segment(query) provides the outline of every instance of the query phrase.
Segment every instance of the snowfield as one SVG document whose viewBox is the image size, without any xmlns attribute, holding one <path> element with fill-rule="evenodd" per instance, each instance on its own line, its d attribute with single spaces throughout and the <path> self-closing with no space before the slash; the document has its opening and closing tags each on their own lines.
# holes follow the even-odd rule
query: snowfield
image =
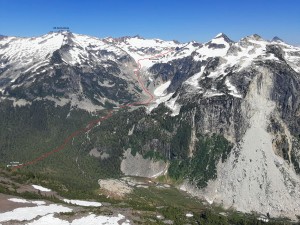
<svg viewBox="0 0 300 225">
<path fill-rule="evenodd" d="M 17 203 L 26 203 L 40 205 L 44 205 L 47 203 L 44 201 L 32 201 L 23 199 L 15 198 L 11 198 L 7 200 Z"/>
<path fill-rule="evenodd" d="M 108 217 L 110 216 L 97 216 L 93 214 L 77 219 L 76 219 L 71 222 L 54 217 L 54 214 L 50 214 L 48 215 L 43 217 L 39 219 L 32 221 L 34 222 L 27 223 L 27 225 L 50 225 L 48 224 L 55 225 L 80 225 L 84 224 L 91 225 L 130 225 L 130 223 L 127 219 L 126 221 L 124 215 L 119 214 L 116 216 Z M 121 220 L 125 220 L 124 222 L 120 223 Z"/>
<path fill-rule="evenodd" d="M 114 216 L 109 216 L 95 215 L 90 213 L 87 215 L 80 217 L 82 218 L 75 217 L 75 219 L 70 222 L 66 220 L 60 219 L 58 213 L 64 213 L 73 212 L 73 209 L 71 208 L 56 204 L 44 205 L 47 203 L 43 201 L 32 201 L 23 199 L 15 198 L 11 198 L 7 200 L 18 203 L 30 203 L 35 204 L 38 206 L 29 207 L 25 207 L 17 208 L 13 210 L 8 212 L 0 213 L 0 225 L 3 221 L 5 223 L 9 223 L 13 221 L 22 221 L 27 225 L 49 225 L 47 224 L 56 225 L 79 225 L 83 224 L 94 225 L 130 225 L 130 221 L 126 219 L 123 215 L 119 214 Z M 82 206 L 98 206 L 102 205 L 101 203 L 84 201 L 74 200 L 70 200 L 64 199 L 64 201 L 70 203 Z"/>
<path fill-rule="evenodd" d="M 167 82 L 162 84 L 155 89 L 154 91 L 154 95 L 161 97 L 161 96 L 165 96 L 165 92 L 171 83 L 171 81 L 167 81 Z"/>
<path fill-rule="evenodd" d="M 93 207 L 98 207 L 102 206 L 102 204 L 98 202 L 85 201 L 79 200 L 75 200 L 63 199 L 63 201 L 69 204 L 72 204 L 80 206 Z"/>
<path fill-rule="evenodd" d="M 13 220 L 20 221 L 26 220 L 30 220 L 34 219 L 39 216 L 44 216 L 53 213 L 68 212 L 72 212 L 72 209 L 67 207 L 55 204 L 49 204 L 51 205 L 43 206 L 43 205 L 31 207 L 25 207 L 17 208 L 11 211 L 2 213 L 0 215 L 0 222 L 5 222 Z"/>
</svg>

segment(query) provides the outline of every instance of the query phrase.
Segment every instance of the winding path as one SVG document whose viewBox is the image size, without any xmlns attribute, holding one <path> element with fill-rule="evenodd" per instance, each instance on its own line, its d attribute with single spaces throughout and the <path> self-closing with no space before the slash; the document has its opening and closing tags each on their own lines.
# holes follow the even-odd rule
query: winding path
<svg viewBox="0 0 300 225">
<path fill-rule="evenodd" d="M 109 110 L 111 111 L 108 111 L 107 115 L 99 118 L 95 120 L 89 122 L 86 127 L 79 129 L 75 131 L 67 137 L 66 137 L 64 141 L 61 145 L 54 149 L 32 160 L 21 165 L 15 166 L 13 168 L 14 170 L 38 163 L 40 161 L 45 159 L 50 156 L 63 150 L 70 141 L 75 137 L 87 132 L 93 128 L 100 122 L 104 121 L 111 117 L 115 111 L 113 110 Z M 134 107 L 132 106 L 143 105 L 147 105 L 151 104 L 154 100 L 155 98 L 151 92 L 146 88 L 140 77 L 141 65 L 140 61 L 146 60 L 150 60 L 155 58 L 159 58 L 175 50 L 171 49 L 170 49 L 169 50 L 163 53 L 149 57 L 145 58 L 142 58 L 137 61 L 138 67 L 138 68 L 134 70 L 134 73 L 137 78 L 139 84 L 142 89 L 149 97 L 147 100 L 140 102 L 135 102 L 119 106 L 119 108 Z"/>
</svg>

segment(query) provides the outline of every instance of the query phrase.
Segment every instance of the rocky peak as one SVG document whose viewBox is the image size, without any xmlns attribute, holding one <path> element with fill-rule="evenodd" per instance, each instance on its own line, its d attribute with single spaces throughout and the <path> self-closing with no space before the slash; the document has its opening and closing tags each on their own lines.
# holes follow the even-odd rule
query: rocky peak
<svg viewBox="0 0 300 225">
<path fill-rule="evenodd" d="M 145 40 L 144 38 L 139 35 L 135 35 L 133 36 L 124 36 L 115 38 L 113 37 L 104 38 L 103 40 L 110 42 L 114 42 L 119 43 L 125 42 L 125 44 L 128 40 L 132 39 L 136 39 Z"/>
<path fill-rule="evenodd" d="M 283 40 L 276 36 L 272 38 L 271 42 L 283 42 Z"/>
<path fill-rule="evenodd" d="M 233 42 L 227 35 L 223 33 L 220 33 L 216 35 L 214 39 L 213 37 L 213 41 L 215 39 L 222 39 L 228 43 L 232 43 Z"/>
<path fill-rule="evenodd" d="M 0 40 L 6 37 L 5 35 L 1 35 L 0 33 Z"/>
<path fill-rule="evenodd" d="M 262 41 L 263 41 L 263 39 L 260 35 L 256 34 L 255 34 L 245 37 L 249 40 Z"/>
<path fill-rule="evenodd" d="M 219 34 L 214 38 L 210 41 L 205 44 L 210 49 L 224 49 L 229 47 L 233 42 L 233 41 L 228 38 L 224 33 L 221 33 Z"/>
</svg>

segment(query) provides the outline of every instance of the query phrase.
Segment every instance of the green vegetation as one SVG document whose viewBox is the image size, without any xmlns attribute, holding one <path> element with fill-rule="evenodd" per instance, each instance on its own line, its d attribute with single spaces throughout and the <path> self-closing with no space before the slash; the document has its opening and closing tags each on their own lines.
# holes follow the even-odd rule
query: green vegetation
<svg viewBox="0 0 300 225">
<path fill-rule="evenodd" d="M 227 211 L 219 207 L 211 206 L 206 206 L 201 203 L 201 201 L 196 198 L 191 197 L 180 191 L 174 188 L 168 188 L 164 189 L 153 187 L 146 188 L 148 189 L 143 188 L 137 189 L 129 196 L 131 200 L 126 202 L 136 210 L 143 210 L 147 221 L 139 224 L 164 224 L 163 220 L 170 220 L 179 225 L 184 224 L 205 224 L 214 225 L 218 224 L 223 225 L 235 224 L 240 225 L 257 225 L 266 224 L 264 221 L 257 220 L 258 215 L 252 214 L 244 214 L 229 210 Z M 285 220 L 280 221 L 272 220 L 267 224 L 275 225 L 278 224 L 290 224 Z M 192 213 L 194 217 L 186 217 L 186 213 Z M 154 215 L 162 215 L 164 219 L 159 219 Z M 147 212 L 153 212 L 153 214 L 145 213 Z"/>
<path fill-rule="evenodd" d="M 66 198 L 79 199 L 92 199 L 104 202 L 109 202 L 118 207 L 127 207 L 136 210 L 142 210 L 148 224 L 163 224 L 162 220 L 156 218 L 157 212 L 167 219 L 173 220 L 175 224 L 262 224 L 250 216 L 230 213 L 226 216 L 220 215 L 219 211 L 208 206 L 203 206 L 198 200 L 189 197 L 174 189 L 142 188 L 138 189 L 127 199 L 120 201 L 109 199 L 97 192 L 99 179 L 122 177 L 120 166 L 124 150 L 131 148 L 133 154 L 139 152 L 143 157 L 155 160 L 165 160 L 170 162 L 169 177 L 161 177 L 160 180 L 176 184 L 184 179 L 188 179 L 199 187 L 204 187 L 209 179 L 216 179 L 216 163 L 220 160 L 224 161 L 231 150 L 231 144 L 224 138 L 218 135 L 202 135 L 198 134 L 193 157 L 188 157 L 188 151 L 191 135 L 191 127 L 189 121 L 176 117 L 169 116 L 170 112 L 166 107 L 160 106 L 148 115 L 143 107 L 135 110 L 122 109 L 115 113 L 109 118 L 86 133 L 77 136 L 64 145 L 64 149 L 32 165 L 13 172 L 8 170 L 13 180 L 26 184 L 38 184 L 50 188 Z M 4 129 L 0 129 L 0 164 L 3 168 L 11 161 L 27 162 L 62 145 L 67 137 L 75 131 L 83 128 L 91 121 L 106 115 L 106 111 L 91 114 L 79 109 L 71 109 L 69 105 L 59 107 L 48 101 L 36 103 L 22 107 L 13 107 L 11 102 L 7 101 L 0 105 L 0 126 Z M 27 193 L 17 194 L 15 190 L 7 188 L 0 184 L 0 192 L 30 198 L 46 198 L 38 194 Z M 92 149 L 96 149 L 101 154 L 105 153 L 110 156 L 102 158 L 88 155 Z M 192 212 L 195 216 L 189 219 L 184 215 L 188 211 Z M 49 201 L 60 201 L 57 199 L 49 197 Z M 134 130 L 130 136 L 129 130 Z"/>
<path fill-rule="evenodd" d="M 127 131 L 135 125 L 135 127 L 132 135 L 129 137 L 127 132 L 126 137 L 126 148 L 131 148 L 131 152 L 134 156 L 138 152 L 146 158 L 152 158 L 156 160 L 162 159 L 163 160 L 167 160 L 168 156 L 172 133 L 171 132 L 174 126 L 172 117 L 165 115 L 170 111 L 164 107 L 160 107 L 152 111 L 151 115 L 146 114 L 145 110 L 139 109 L 139 114 L 135 113 L 136 117 L 129 115 L 132 119 L 131 122 L 133 122 L 131 127 Z"/>
<path fill-rule="evenodd" d="M 116 200 L 108 199 L 104 196 L 99 196 L 98 192 L 90 192 L 86 191 L 78 192 L 78 190 L 58 191 L 59 194 L 67 198 L 82 199 L 93 199 L 102 202 L 110 202 L 112 205 L 108 207 L 100 208 L 90 208 L 83 211 L 66 213 L 60 213 L 60 216 L 72 217 L 78 213 L 91 212 L 100 215 L 100 214 L 111 215 L 114 210 L 122 208 L 126 209 L 130 209 L 131 212 L 137 215 L 140 219 L 134 222 L 137 224 L 164 224 L 164 220 L 170 220 L 179 225 L 184 224 L 265 224 L 262 222 L 257 220 L 257 215 L 249 214 L 243 214 L 231 211 L 225 211 L 221 207 L 207 206 L 203 205 L 200 200 L 189 196 L 175 188 L 164 188 L 151 187 L 147 188 L 141 188 L 137 189 L 125 199 L 121 200 Z M 20 184 L 28 184 L 42 182 L 38 184 L 50 187 L 48 184 L 57 183 L 57 186 L 64 187 L 63 183 L 59 185 L 56 181 L 47 180 L 41 180 L 41 178 L 30 173 L 11 172 L 2 168 L 0 172 L 5 177 L 9 177 L 13 180 L 18 180 Z M 28 192 L 18 193 L 15 191 L 9 190 L 0 183 L 0 193 L 3 193 L 22 197 L 26 199 L 40 199 L 47 200 L 51 202 L 62 203 L 60 200 L 53 196 L 48 197 L 37 193 Z M 285 221 L 278 221 L 274 220 L 267 224 L 289 224 Z M 186 213 L 192 213 L 194 217 L 186 217 Z M 160 219 L 155 216 L 160 215 L 164 218 Z M 226 215 L 221 215 L 219 212 L 226 213 Z"/>
<path fill-rule="evenodd" d="M 200 187 L 204 187 L 209 179 L 216 178 L 216 163 L 221 159 L 225 159 L 231 148 L 226 139 L 217 135 L 207 136 L 197 135 L 196 150 L 192 158 L 188 158 L 188 151 L 191 135 L 191 127 L 188 121 L 169 116 L 170 110 L 163 106 L 154 109 L 151 114 L 147 114 L 144 108 L 139 108 L 133 111 L 123 109 L 113 113 L 109 119 L 102 121 L 100 126 L 95 127 L 87 133 L 83 132 L 66 143 L 62 150 L 28 167 L 23 167 L 21 173 L 32 173 L 44 180 L 49 179 L 65 185 L 64 190 L 85 190 L 92 191 L 98 187 L 97 179 L 116 178 L 121 177 L 120 165 L 124 150 L 130 148 L 133 155 L 138 152 L 146 158 L 150 158 L 154 160 L 170 160 L 170 166 L 169 173 L 171 178 L 179 181 L 186 178 L 195 183 Z M 67 137 L 74 132 L 83 128 L 90 121 L 94 120 L 102 115 L 106 115 L 106 110 L 93 115 L 82 110 L 76 109 L 71 109 L 69 105 L 55 107 L 53 102 L 45 101 L 22 107 L 13 107 L 9 100 L 0 106 L 0 126 L 5 128 L 0 131 L 0 162 L 5 165 L 12 161 L 17 161 L 24 163 L 32 160 L 62 145 Z M 109 156 L 101 159 L 89 155 L 89 151 L 96 148 L 100 155 L 104 153 Z M 61 189 L 55 182 L 50 184 L 52 188 Z M 132 134 L 128 135 L 128 130 L 133 130 Z"/>
<path fill-rule="evenodd" d="M 188 155 L 188 147 L 190 142 L 191 134 L 191 127 L 188 123 L 183 121 L 179 126 L 176 133 L 172 139 L 171 144 L 172 154 L 172 158 L 175 159 L 187 159 Z"/>
<path fill-rule="evenodd" d="M 83 190 L 90 193 L 98 188 L 98 179 L 113 178 L 117 178 L 121 176 L 120 165 L 123 155 L 124 150 L 131 147 L 133 151 L 138 151 L 146 157 L 157 159 L 166 159 L 166 154 L 162 151 L 160 145 L 153 149 L 151 145 L 151 140 L 155 139 L 163 142 L 162 146 L 169 144 L 169 134 L 162 135 L 159 124 L 155 124 L 155 120 L 151 116 L 146 114 L 145 109 L 140 108 L 130 112 L 126 108 L 114 113 L 109 119 L 102 121 L 100 126 L 96 126 L 87 133 L 83 132 L 71 139 L 63 146 L 62 150 L 49 156 L 31 165 L 17 170 L 28 179 L 40 183 L 44 183 L 50 188 L 71 194 L 72 192 L 79 197 L 85 198 L 86 194 Z M 47 101 L 37 103 L 37 102 L 21 107 L 13 107 L 12 102 L 7 101 L 0 105 L 0 126 L 4 128 L 0 130 L 0 163 L 5 166 L 13 161 L 17 161 L 21 163 L 29 162 L 44 154 L 60 147 L 71 134 L 79 130 L 83 131 L 83 129 L 89 122 L 107 114 L 107 111 L 91 114 L 83 110 L 75 109 L 71 109 L 69 105 L 61 106 L 55 106 L 53 102 Z M 90 151 L 95 148 L 102 154 L 104 153 L 109 156 L 103 159 L 88 155 Z M 128 132 L 135 124 L 135 129 L 132 136 L 128 136 Z M 149 148 L 145 149 L 146 144 Z"/>
<path fill-rule="evenodd" d="M 171 178 L 177 179 L 181 179 L 188 178 L 191 182 L 195 183 L 199 187 L 205 187 L 209 179 L 216 179 L 216 165 L 221 158 L 224 162 L 232 147 L 230 143 L 223 137 L 215 134 L 211 136 L 207 136 L 199 135 L 197 137 L 196 150 L 193 157 L 191 158 L 182 157 L 181 159 L 177 159 L 172 161 L 169 169 L 169 174 Z"/>
<path fill-rule="evenodd" d="M 60 147 L 64 143 L 68 136 L 77 130 L 84 128 L 88 122 L 101 116 L 101 113 L 94 116 L 84 111 L 75 109 L 70 112 L 70 105 L 59 107 L 55 107 L 53 103 L 45 101 L 22 107 L 13 107 L 10 102 L 4 102 L 0 107 L 0 126 L 3 128 L 0 132 L 0 162 L 5 165 L 12 161 L 17 161 L 21 163 L 25 163 L 31 161 L 44 154 Z M 105 169 L 104 163 L 96 158 L 89 156 L 86 148 L 90 147 L 87 137 L 82 131 L 82 134 L 68 141 L 62 150 L 47 157 L 30 166 L 20 169 L 21 173 L 33 174 L 32 176 L 38 176 L 42 179 L 56 180 L 66 185 L 66 188 L 85 189 L 93 190 L 97 186 L 98 174 L 102 174 Z M 106 115 L 104 111 L 102 115 Z"/>
<path fill-rule="evenodd" d="M 151 150 L 149 151 L 144 154 L 144 158 L 147 159 L 151 159 L 155 161 L 164 160 L 165 160 L 167 159 L 160 154 L 162 153 L 155 151 Z"/>
</svg>

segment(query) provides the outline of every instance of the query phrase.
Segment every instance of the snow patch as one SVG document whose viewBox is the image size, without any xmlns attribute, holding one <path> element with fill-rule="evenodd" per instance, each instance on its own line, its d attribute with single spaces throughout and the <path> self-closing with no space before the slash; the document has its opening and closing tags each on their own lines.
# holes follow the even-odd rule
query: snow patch
<svg viewBox="0 0 300 225">
<path fill-rule="evenodd" d="M 32 185 L 32 187 L 40 191 L 45 192 L 50 192 L 53 190 L 37 185 Z"/>
<path fill-rule="evenodd" d="M 161 97 L 161 96 L 165 96 L 165 92 L 170 85 L 171 83 L 171 81 L 168 81 L 164 83 L 157 87 L 154 91 L 154 95 Z"/>
<path fill-rule="evenodd" d="M 7 200 L 18 203 L 30 203 L 30 202 L 24 199 L 15 198 L 11 198 Z"/>
<path fill-rule="evenodd" d="M 80 225 L 84 224 L 93 225 L 130 225 L 130 221 L 128 220 L 120 224 L 120 221 L 125 219 L 125 216 L 119 214 L 116 216 L 97 216 L 93 214 L 77 219 L 76 219 L 71 222 L 54 217 L 54 214 L 50 214 L 46 216 L 45 216 L 27 224 L 28 225 L 39 225 L 43 224 L 60 225 Z"/>
<path fill-rule="evenodd" d="M 169 100 L 165 102 L 165 104 L 172 112 L 171 116 L 175 116 L 179 115 L 181 107 L 181 105 L 176 102 L 178 98 L 178 94 L 175 98 L 169 99 Z"/>
<path fill-rule="evenodd" d="M 51 204 L 51 205 L 44 206 L 40 206 L 28 207 L 17 208 L 11 211 L 2 213 L 0 215 L 0 222 L 4 222 L 12 220 L 22 221 L 25 220 L 31 220 L 39 216 L 44 216 L 51 213 L 69 212 L 73 211 L 70 208 L 55 204 Z"/>
<path fill-rule="evenodd" d="M 160 104 L 164 102 L 165 102 L 170 99 L 173 94 L 174 93 L 172 93 L 167 94 L 165 93 L 167 89 L 171 83 L 171 81 L 167 81 L 156 88 L 153 93 L 154 93 L 154 95 L 158 97 L 153 104 L 149 107 L 148 108 L 148 112 L 150 112 Z"/>
<path fill-rule="evenodd" d="M 226 78 L 225 83 L 228 89 L 229 91 L 230 89 L 230 93 L 229 94 L 233 96 L 238 98 L 242 98 L 242 95 L 238 93 L 238 92 L 235 86 L 232 85 L 228 79 L 229 78 Z"/>
<path fill-rule="evenodd" d="M 222 39 L 218 40 L 216 39 L 214 39 L 211 41 L 217 44 L 224 44 L 225 46 L 225 48 L 213 48 L 215 49 L 209 48 L 209 45 L 205 45 L 198 49 L 196 51 L 201 57 L 202 58 L 198 58 L 203 60 L 211 57 L 224 57 L 227 53 L 230 46 L 227 42 L 223 41 L 221 42 Z"/>
<path fill-rule="evenodd" d="M 32 201 L 23 199 L 15 198 L 11 198 L 7 200 L 17 203 L 26 203 L 40 205 L 44 205 L 47 203 L 44 201 Z"/>
<path fill-rule="evenodd" d="M 199 73 L 194 74 L 194 75 L 187 79 L 184 83 L 185 83 L 194 87 L 199 88 L 199 86 L 198 82 L 201 77 L 203 74 L 205 66 L 202 66 Z"/>
<path fill-rule="evenodd" d="M 211 98 L 212 97 L 226 95 L 223 93 L 219 92 L 215 90 L 209 90 L 205 92 L 203 96 L 205 98 Z"/>
<path fill-rule="evenodd" d="M 189 217 L 193 217 L 193 214 L 190 213 L 186 213 L 186 217 L 191 218 Z"/>
<path fill-rule="evenodd" d="M 79 200 L 75 200 L 63 199 L 63 201 L 69 204 L 80 205 L 78 206 L 93 207 L 98 207 L 102 206 L 102 204 L 98 202 L 87 201 Z"/>
<path fill-rule="evenodd" d="M 228 43 L 222 38 L 218 37 L 216 38 L 211 40 L 211 43 L 218 44 L 219 45 L 224 44 L 222 45 L 228 46 Z"/>
</svg>

